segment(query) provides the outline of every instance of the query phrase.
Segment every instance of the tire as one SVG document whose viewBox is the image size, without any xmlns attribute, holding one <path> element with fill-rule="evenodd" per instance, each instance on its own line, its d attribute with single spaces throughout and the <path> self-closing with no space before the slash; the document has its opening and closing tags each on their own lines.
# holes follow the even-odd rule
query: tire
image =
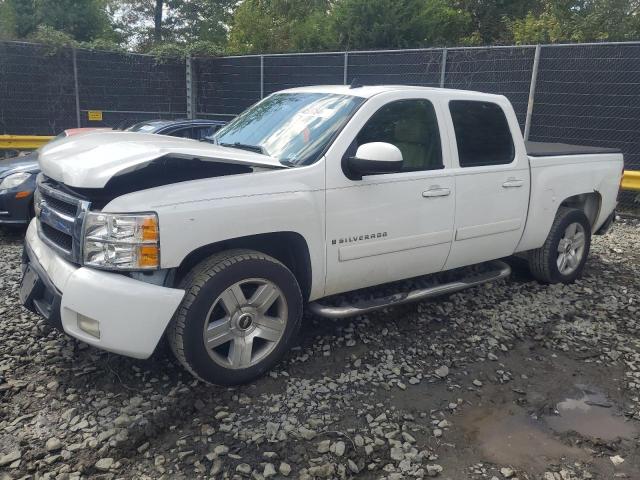
<svg viewBox="0 0 640 480">
<path fill-rule="evenodd" d="M 288 351 L 299 331 L 303 309 L 302 295 L 295 277 L 288 268 L 276 259 L 256 251 L 246 250 L 230 250 L 210 257 L 199 264 L 190 271 L 180 284 L 186 291 L 185 297 L 169 325 L 167 335 L 170 347 L 179 362 L 196 377 L 208 383 L 223 385 L 233 385 L 247 383 L 259 377 L 274 365 Z"/>
<path fill-rule="evenodd" d="M 544 245 L 540 248 L 529 252 L 529 267 L 532 274 L 538 281 L 551 284 L 558 283 L 571 283 L 581 277 L 590 249 L 591 237 L 591 226 L 589 220 L 581 210 L 564 207 L 560 207 Z M 582 242 L 578 241 L 582 233 Z M 572 228 L 575 233 L 571 236 Z"/>
</svg>

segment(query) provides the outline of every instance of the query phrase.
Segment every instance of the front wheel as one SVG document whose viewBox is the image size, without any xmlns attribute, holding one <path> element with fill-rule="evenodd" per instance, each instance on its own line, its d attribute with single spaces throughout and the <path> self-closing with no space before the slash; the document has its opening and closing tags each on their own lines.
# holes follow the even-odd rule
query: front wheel
<svg viewBox="0 0 640 480">
<path fill-rule="evenodd" d="M 560 207 L 544 245 L 540 248 L 529 253 L 529 265 L 531 273 L 537 280 L 547 283 L 571 283 L 581 276 L 585 264 L 589 253 L 591 240 L 591 225 L 585 214 L 580 210 L 564 207 Z"/>
<path fill-rule="evenodd" d="M 172 351 L 183 366 L 197 377 L 209 383 L 228 385 L 246 383 L 258 377 L 275 364 L 288 349 L 295 338 L 302 318 L 302 297 L 297 281 L 289 269 L 277 260 L 259 252 L 247 250 L 233 250 L 215 255 L 197 265 L 183 280 L 182 285 L 186 292 L 185 297 L 168 328 L 168 338 Z"/>
</svg>

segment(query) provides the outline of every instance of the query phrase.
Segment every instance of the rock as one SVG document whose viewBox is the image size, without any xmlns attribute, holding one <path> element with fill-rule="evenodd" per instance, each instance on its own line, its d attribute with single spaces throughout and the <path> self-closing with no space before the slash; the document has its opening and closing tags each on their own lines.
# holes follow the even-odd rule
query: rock
<svg viewBox="0 0 640 480">
<path fill-rule="evenodd" d="M 344 455 L 346 447 L 345 443 L 341 441 L 338 441 L 335 445 L 334 452 L 336 456 L 340 457 Z"/>
<path fill-rule="evenodd" d="M 435 372 L 434 372 L 438 377 L 443 378 L 447 377 L 449 374 L 449 368 L 445 365 L 443 365 L 435 370 Z"/>
<path fill-rule="evenodd" d="M 472 382 L 474 386 L 478 387 L 482 387 L 483 385 L 483 384 L 480 380 L 476 379 L 474 380 L 472 381 L 474 382 Z"/>
<path fill-rule="evenodd" d="M 238 465 L 237 466 L 235 470 L 239 473 L 246 475 L 250 475 L 252 471 L 252 469 L 250 465 L 246 463 L 242 463 Z"/>
<path fill-rule="evenodd" d="M 0 467 L 2 467 L 10 464 L 21 458 L 21 452 L 18 450 L 14 450 L 2 456 L 0 456 Z"/>
<path fill-rule="evenodd" d="M 291 473 L 292 469 L 290 465 L 289 464 L 285 462 L 281 462 L 278 470 L 280 474 L 286 477 L 287 476 Z"/>
<path fill-rule="evenodd" d="M 502 474 L 504 478 L 511 478 L 515 474 L 514 470 L 508 467 L 504 467 L 500 469 L 500 473 Z"/>
<path fill-rule="evenodd" d="M 148 450 L 150 445 L 149 442 L 146 442 L 142 444 L 137 448 L 138 453 L 142 453 L 141 454 L 147 451 Z"/>
<path fill-rule="evenodd" d="M 434 477 L 439 475 L 443 470 L 442 466 L 438 464 L 434 464 L 430 465 L 427 465 L 426 468 L 427 475 L 430 477 Z"/>
<path fill-rule="evenodd" d="M 331 440 L 324 440 L 320 442 L 319 441 L 317 448 L 318 453 L 322 453 L 321 454 L 329 452 L 331 444 Z"/>
<path fill-rule="evenodd" d="M 229 447 L 225 445 L 218 445 L 214 448 L 213 453 L 217 456 L 222 456 L 227 455 L 229 451 Z"/>
<path fill-rule="evenodd" d="M 333 464 L 328 463 L 321 465 L 312 467 L 308 469 L 308 473 L 313 477 L 325 478 L 329 478 L 333 476 L 335 472 L 335 468 Z"/>
<path fill-rule="evenodd" d="M 53 438 L 48 439 L 46 443 L 45 447 L 48 452 L 53 452 L 61 449 L 62 444 L 61 441 L 57 438 L 55 437 L 51 437 Z"/>
<path fill-rule="evenodd" d="M 119 428 L 126 427 L 131 423 L 131 420 L 129 416 L 125 415 L 119 415 L 114 421 L 114 425 Z"/>
<path fill-rule="evenodd" d="M 262 474 L 264 478 L 269 478 L 276 475 L 276 470 L 273 464 L 269 463 L 268 462 L 265 466 Z"/>
<path fill-rule="evenodd" d="M 359 469 L 358 466 L 352 459 L 348 459 L 348 463 L 347 464 L 349 469 L 352 473 L 357 474 L 359 473 Z"/>
<path fill-rule="evenodd" d="M 105 458 L 103 458 L 97 461 L 94 465 L 96 469 L 100 471 L 105 472 L 109 471 L 112 467 L 114 463 L 114 459 L 109 457 Z"/>
<path fill-rule="evenodd" d="M 303 426 L 299 427 L 298 432 L 303 439 L 308 440 L 312 440 L 316 437 L 316 432 L 305 427 L 306 426 Z"/>
<path fill-rule="evenodd" d="M 622 464 L 625 460 L 624 458 L 619 455 L 614 455 L 616 456 L 609 457 L 614 466 L 618 466 Z"/>
<path fill-rule="evenodd" d="M 396 447 L 392 448 L 391 447 L 390 455 L 391 459 L 396 461 L 398 462 L 404 459 L 404 453 L 402 449 L 403 448 Z"/>
<path fill-rule="evenodd" d="M 223 466 L 223 462 L 219 459 L 215 459 L 213 462 L 210 472 L 210 475 L 214 476 L 218 474 L 222 471 Z"/>
<path fill-rule="evenodd" d="M 440 428 L 437 428 L 433 430 L 433 433 L 434 437 L 439 438 L 444 434 Z"/>
</svg>

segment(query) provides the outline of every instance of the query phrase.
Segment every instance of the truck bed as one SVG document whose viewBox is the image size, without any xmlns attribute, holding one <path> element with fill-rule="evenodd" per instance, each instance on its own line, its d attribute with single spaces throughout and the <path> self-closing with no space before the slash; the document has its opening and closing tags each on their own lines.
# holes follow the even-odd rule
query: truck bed
<svg viewBox="0 0 640 480">
<path fill-rule="evenodd" d="M 538 142 L 526 141 L 525 143 L 527 154 L 532 157 L 545 157 L 556 156 L 577 155 L 600 154 L 610 154 L 621 153 L 620 149 L 614 148 L 583 146 L 560 143 Z"/>
</svg>

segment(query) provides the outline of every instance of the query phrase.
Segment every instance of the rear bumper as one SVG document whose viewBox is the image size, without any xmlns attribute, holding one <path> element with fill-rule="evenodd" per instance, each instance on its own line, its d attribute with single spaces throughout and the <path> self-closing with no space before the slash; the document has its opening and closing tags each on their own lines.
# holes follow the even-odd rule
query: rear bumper
<svg viewBox="0 0 640 480">
<path fill-rule="evenodd" d="M 168 324 L 183 298 L 185 291 L 145 283 L 123 275 L 76 266 L 62 259 L 38 238 L 36 224 L 32 220 L 26 235 L 21 299 L 26 307 L 45 317 L 51 324 L 60 328 L 69 335 L 101 349 L 136 358 L 147 358 L 153 353 Z M 88 321 L 94 326 L 93 334 L 80 327 Z"/>
</svg>

